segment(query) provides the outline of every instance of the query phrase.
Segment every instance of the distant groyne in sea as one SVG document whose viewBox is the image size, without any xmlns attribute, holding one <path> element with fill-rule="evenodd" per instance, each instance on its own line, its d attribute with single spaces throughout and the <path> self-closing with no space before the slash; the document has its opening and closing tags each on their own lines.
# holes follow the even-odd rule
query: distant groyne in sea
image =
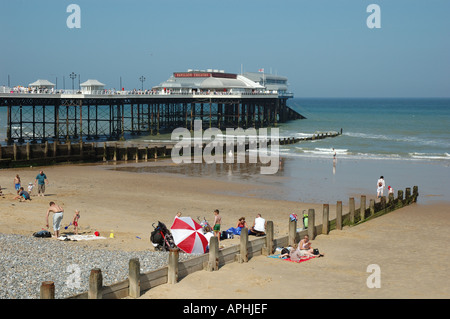
<svg viewBox="0 0 450 319">
<path fill-rule="evenodd" d="M 78 163 L 85 162 L 89 163 L 102 162 L 133 161 L 137 162 L 170 157 L 173 148 L 176 143 L 168 143 L 158 142 L 133 144 L 129 142 L 119 141 L 92 142 L 90 143 L 83 142 L 73 143 L 70 140 L 62 143 L 55 141 L 51 143 L 47 141 L 37 144 L 28 142 L 24 144 L 15 143 L 11 145 L 3 146 L 0 145 L 0 168 L 33 166 L 52 165 L 60 163 Z M 312 136 L 299 138 L 295 137 L 283 137 L 278 140 L 279 145 L 293 144 L 302 141 L 314 140 L 340 136 L 341 132 L 323 132 L 312 134 Z M 247 140 L 243 149 L 247 150 L 253 147 L 259 148 L 259 144 L 253 146 Z M 234 142 L 232 147 L 236 153 L 240 146 Z M 203 150 L 208 144 L 204 143 L 201 146 Z M 224 142 L 222 148 L 226 150 L 226 142 Z M 266 143 L 270 146 L 270 140 Z"/>
</svg>

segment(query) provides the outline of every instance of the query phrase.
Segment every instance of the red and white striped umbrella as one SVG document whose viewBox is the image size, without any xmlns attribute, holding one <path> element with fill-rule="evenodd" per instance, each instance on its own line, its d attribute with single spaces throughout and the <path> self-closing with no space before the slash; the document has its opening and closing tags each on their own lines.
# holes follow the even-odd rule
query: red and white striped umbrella
<svg viewBox="0 0 450 319">
<path fill-rule="evenodd" d="M 204 236 L 202 227 L 190 217 L 177 217 L 174 221 L 171 227 L 171 231 L 174 241 L 178 248 L 182 250 L 187 253 L 197 254 L 201 254 L 205 253 L 208 243 L 208 239 Z"/>
</svg>

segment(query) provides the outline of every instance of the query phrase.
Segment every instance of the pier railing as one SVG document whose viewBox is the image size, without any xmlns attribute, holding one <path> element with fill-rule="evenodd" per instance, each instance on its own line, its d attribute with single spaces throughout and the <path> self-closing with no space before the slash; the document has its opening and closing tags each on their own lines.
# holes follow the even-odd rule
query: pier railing
<svg viewBox="0 0 450 319">
<path fill-rule="evenodd" d="M 308 228 L 298 231 L 297 222 L 289 217 L 288 235 L 278 238 L 274 238 L 274 221 L 267 221 L 266 233 L 265 237 L 258 237 L 253 240 L 248 240 L 248 228 L 241 229 L 240 243 L 220 250 L 217 237 L 211 237 L 209 245 L 209 252 L 179 263 L 179 256 L 180 250 L 177 248 L 169 250 L 168 265 L 162 268 L 144 273 L 140 273 L 140 266 L 139 259 L 134 258 L 129 261 L 129 274 L 127 279 L 108 286 L 103 285 L 103 278 L 101 269 L 97 268 L 91 270 L 89 278 L 89 288 L 88 292 L 77 294 L 66 299 L 107 299 L 138 298 L 143 293 L 157 286 L 165 284 L 174 285 L 181 279 L 196 271 L 219 271 L 221 266 L 233 262 L 246 263 L 252 258 L 258 256 L 268 256 L 274 254 L 276 247 L 284 247 L 293 245 L 306 235 L 313 241 L 317 235 L 328 235 L 332 230 L 341 231 L 346 226 L 353 226 L 417 202 L 418 192 L 418 186 L 414 186 L 412 193 L 409 187 L 404 190 L 399 190 L 397 198 L 394 198 L 394 194 L 390 194 L 387 200 L 385 196 L 381 197 L 380 201 L 370 200 L 369 207 L 366 207 L 366 195 L 361 195 L 359 208 L 355 209 L 354 197 L 349 198 L 348 212 L 344 214 L 343 210 L 342 201 L 337 201 L 335 207 L 336 217 L 330 221 L 329 216 L 330 204 L 323 204 L 322 219 L 322 224 L 316 224 L 316 214 L 315 209 L 308 209 Z M 55 284 L 49 280 L 41 283 L 40 294 L 40 299 L 55 299 Z"/>
<path fill-rule="evenodd" d="M 139 90 L 117 90 L 111 89 L 87 91 L 66 89 L 62 90 L 43 89 L 33 90 L 16 90 L 6 87 L 0 87 L 0 94 L 5 94 L 13 96 L 40 96 L 49 95 L 63 97 L 66 95 L 79 95 L 80 97 L 87 96 L 145 96 L 225 96 L 255 96 L 259 95 L 264 96 L 274 96 L 288 98 L 293 97 L 293 93 L 286 93 L 274 91 L 257 91 L 253 92 L 237 91 L 190 91 L 177 92 L 169 91 Z"/>
</svg>

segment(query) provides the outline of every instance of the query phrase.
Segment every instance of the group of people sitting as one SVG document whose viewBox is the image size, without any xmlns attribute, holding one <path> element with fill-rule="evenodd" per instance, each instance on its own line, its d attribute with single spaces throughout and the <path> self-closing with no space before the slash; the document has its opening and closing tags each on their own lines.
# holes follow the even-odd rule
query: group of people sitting
<svg viewBox="0 0 450 319">
<path fill-rule="evenodd" d="M 308 235 L 305 235 L 303 239 L 297 244 L 292 247 L 284 248 L 281 253 L 279 257 L 284 258 L 289 257 L 293 261 L 298 261 L 303 258 L 308 257 L 323 257 L 323 254 L 319 253 L 318 249 L 314 249 L 311 245 Z M 238 222 L 235 228 L 230 228 L 234 233 L 240 235 L 240 233 L 243 228 L 247 228 L 250 235 L 261 236 L 265 236 L 265 230 L 267 222 L 261 216 L 261 214 L 257 214 L 252 227 L 250 229 L 245 221 L 245 217 L 241 217 Z"/>
<path fill-rule="evenodd" d="M 265 234 L 265 230 L 267 223 L 265 219 L 261 217 L 261 214 L 257 214 L 257 215 L 251 228 L 249 228 L 247 223 L 244 217 L 239 218 L 237 225 L 228 229 L 227 232 L 231 232 L 236 235 L 240 235 L 242 230 L 242 229 L 247 228 L 248 230 L 248 234 L 251 235 L 260 236 L 264 236 Z"/>
</svg>

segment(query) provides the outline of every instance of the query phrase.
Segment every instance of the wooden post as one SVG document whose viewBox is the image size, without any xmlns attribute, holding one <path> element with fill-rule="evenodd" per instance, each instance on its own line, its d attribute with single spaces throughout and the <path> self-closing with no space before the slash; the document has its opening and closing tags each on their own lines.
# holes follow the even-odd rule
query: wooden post
<svg viewBox="0 0 450 319">
<path fill-rule="evenodd" d="M 288 245 L 294 246 L 296 237 L 297 229 L 297 220 L 293 220 L 289 219 L 289 232 Z"/>
<path fill-rule="evenodd" d="M 45 141 L 44 146 L 44 157 L 46 158 L 48 155 L 48 141 Z"/>
<path fill-rule="evenodd" d="M 394 203 L 394 195 L 393 193 L 389 193 L 388 197 L 389 201 L 388 202 L 391 207 Z"/>
<path fill-rule="evenodd" d="M 411 197 L 411 187 L 410 189 L 409 187 L 405 189 L 405 196 L 406 204 L 409 204 Z"/>
<path fill-rule="evenodd" d="M 375 203 L 374 199 L 370 199 L 369 207 L 370 211 L 370 216 L 373 216 L 375 213 Z"/>
<path fill-rule="evenodd" d="M 40 288 L 40 299 L 55 299 L 55 287 L 54 282 L 50 281 L 43 281 Z"/>
<path fill-rule="evenodd" d="M 403 207 L 403 190 L 398 190 L 398 195 L 397 200 L 399 207 Z"/>
<path fill-rule="evenodd" d="M 91 271 L 89 279 L 89 284 L 88 299 L 102 299 L 102 288 L 103 284 L 102 275 L 101 269 L 97 268 L 95 268 L 91 270 Z"/>
<path fill-rule="evenodd" d="M 70 156 L 71 154 L 71 143 L 70 139 L 67 143 L 67 155 Z"/>
<path fill-rule="evenodd" d="M 28 162 L 30 159 L 30 144 L 28 141 L 26 144 L 26 155 Z"/>
<path fill-rule="evenodd" d="M 365 195 L 361 195 L 360 210 L 360 221 L 363 221 L 365 218 L 366 202 L 366 197 Z"/>
<path fill-rule="evenodd" d="M 336 229 L 338 230 L 342 230 L 343 225 L 342 214 L 342 201 L 337 201 L 336 210 Z"/>
<path fill-rule="evenodd" d="M 380 198 L 381 202 L 381 209 L 385 214 L 387 211 L 386 198 L 387 197 L 383 196 Z"/>
<path fill-rule="evenodd" d="M 17 146 L 15 142 L 13 145 L 13 158 L 15 162 L 17 159 Z"/>
<path fill-rule="evenodd" d="M 103 151 L 103 161 L 107 161 L 107 144 L 108 143 L 104 142 Z"/>
<path fill-rule="evenodd" d="M 155 146 L 154 151 L 154 158 L 157 159 L 158 157 L 158 148 L 159 147 Z"/>
<path fill-rule="evenodd" d="M 219 268 L 219 260 L 218 256 L 219 252 L 219 246 L 218 237 L 213 235 L 210 239 L 209 246 L 209 258 L 206 270 L 211 271 L 217 271 Z"/>
<path fill-rule="evenodd" d="M 273 238 L 274 234 L 274 230 L 273 221 L 267 221 L 266 230 L 266 244 L 264 248 L 263 249 L 263 255 L 265 255 L 267 256 L 272 254 L 274 250 Z"/>
<path fill-rule="evenodd" d="M 178 281 L 178 274 L 179 254 L 179 249 L 177 248 L 173 248 L 175 249 L 170 249 L 169 253 L 168 270 L 168 284 L 176 284 Z"/>
<path fill-rule="evenodd" d="M 413 201 L 416 202 L 417 200 L 418 194 L 419 196 L 418 191 L 418 186 L 413 186 Z"/>
<path fill-rule="evenodd" d="M 309 209 L 308 212 L 308 235 L 310 240 L 314 240 L 316 234 L 315 227 L 315 210 L 313 209 Z"/>
<path fill-rule="evenodd" d="M 329 204 L 323 204 L 323 217 L 322 222 L 323 220 L 322 230 L 322 234 L 328 235 L 330 230 L 329 227 Z"/>
<path fill-rule="evenodd" d="M 117 160 L 117 144 L 116 142 L 114 146 L 113 161 L 116 162 Z"/>
<path fill-rule="evenodd" d="M 83 160 L 84 156 L 84 143 L 81 139 L 80 141 L 79 144 L 80 150 L 79 148 L 80 154 L 80 156 Z M 80 135 L 81 133 L 81 127 L 80 129 Z"/>
<path fill-rule="evenodd" d="M 350 223 L 353 224 L 354 224 L 355 220 L 355 202 L 354 197 L 350 197 L 352 198 L 349 198 L 349 207 L 350 219 Z"/>
<path fill-rule="evenodd" d="M 133 258 L 129 260 L 129 277 L 128 275 L 129 283 L 129 296 L 133 298 L 137 298 L 140 297 L 140 263 L 138 258 Z"/>
<path fill-rule="evenodd" d="M 238 262 L 241 263 L 248 262 L 248 228 L 245 227 L 241 229 L 240 240 L 240 253 L 238 257 Z"/>
<path fill-rule="evenodd" d="M 57 156 L 57 148 L 58 142 L 56 139 L 53 143 L 53 157 L 56 158 Z"/>
</svg>

